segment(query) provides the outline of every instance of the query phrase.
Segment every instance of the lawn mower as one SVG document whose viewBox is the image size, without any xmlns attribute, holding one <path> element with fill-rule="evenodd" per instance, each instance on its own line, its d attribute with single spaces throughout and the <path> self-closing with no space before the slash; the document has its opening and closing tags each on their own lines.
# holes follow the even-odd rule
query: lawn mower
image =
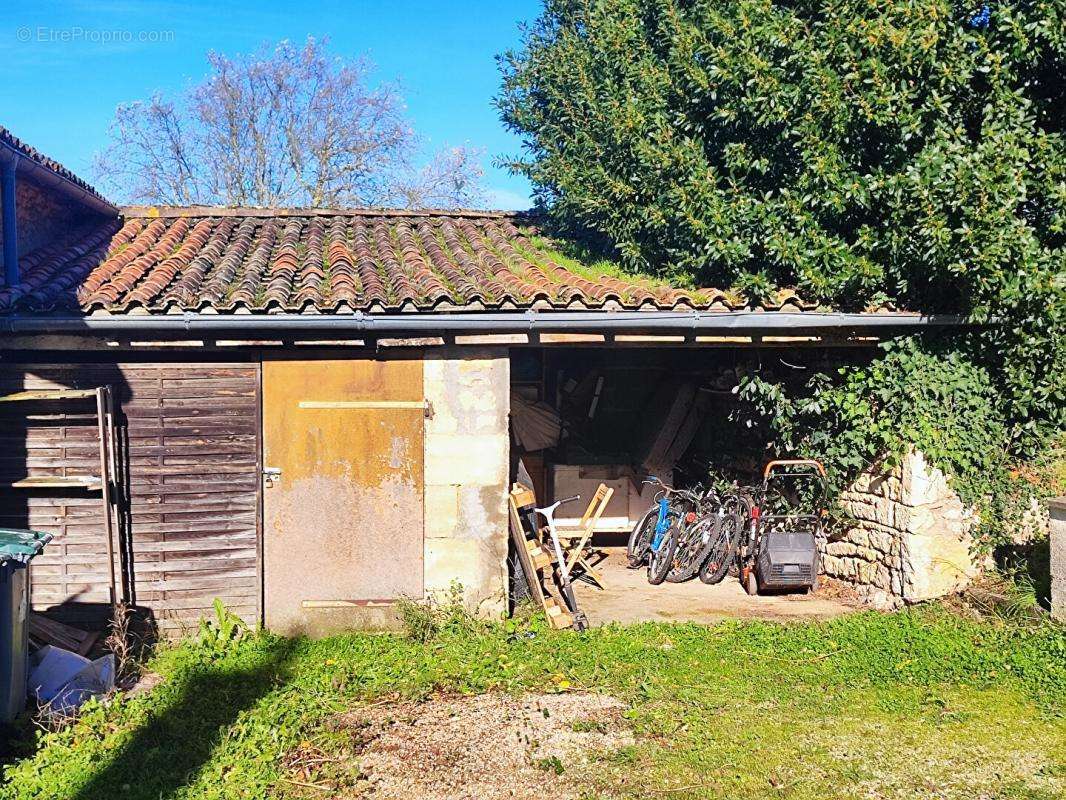
<svg viewBox="0 0 1066 800">
<path fill-rule="evenodd" d="M 806 459 L 769 461 L 764 469 L 763 482 L 752 508 L 748 537 L 740 551 L 740 580 L 748 594 L 755 594 L 761 590 L 805 590 L 812 592 L 817 588 L 820 562 L 818 547 L 824 536 L 827 488 L 825 469 L 819 461 Z"/>
</svg>

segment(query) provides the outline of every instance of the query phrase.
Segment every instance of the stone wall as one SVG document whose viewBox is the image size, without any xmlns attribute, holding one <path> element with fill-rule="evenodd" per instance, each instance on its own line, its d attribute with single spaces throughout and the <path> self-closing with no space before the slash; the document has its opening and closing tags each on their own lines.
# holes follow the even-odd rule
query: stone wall
<svg viewBox="0 0 1066 800">
<path fill-rule="evenodd" d="M 841 495 L 841 504 L 851 519 L 842 540 L 826 544 L 823 559 L 824 574 L 853 582 L 866 599 L 875 605 L 887 607 L 939 597 L 965 587 L 977 571 L 971 551 L 972 515 L 953 490 L 942 472 L 928 464 L 920 452 L 912 451 L 889 474 L 871 471 L 862 475 Z"/>
<path fill-rule="evenodd" d="M 431 410 L 425 426 L 425 589 L 427 598 L 441 598 L 455 581 L 462 585 L 466 606 L 484 617 L 498 618 L 506 613 L 508 522 L 506 499 L 510 443 L 508 429 L 509 397 L 509 358 L 506 350 L 480 351 L 467 348 L 427 352 L 424 363 L 424 391 Z"/>
</svg>

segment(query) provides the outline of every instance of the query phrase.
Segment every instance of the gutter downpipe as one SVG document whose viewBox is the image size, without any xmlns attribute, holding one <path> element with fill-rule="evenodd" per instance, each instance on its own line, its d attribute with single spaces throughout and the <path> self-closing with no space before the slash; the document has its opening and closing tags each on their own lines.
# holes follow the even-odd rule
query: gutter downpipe
<svg viewBox="0 0 1066 800">
<path fill-rule="evenodd" d="M 959 326 L 968 322 L 956 315 L 864 314 L 808 312 L 724 312 L 529 311 L 488 313 L 474 312 L 382 314 L 353 313 L 332 315 L 314 314 L 227 315 L 188 313 L 178 314 L 94 316 L 0 316 L 0 334 L 111 334 L 148 333 L 178 335 L 203 334 L 253 335 L 263 333 L 359 333 L 437 335 L 444 333 L 537 333 L 587 332 L 606 333 L 709 333 L 752 334 L 878 331 L 884 333 Z"/>
<path fill-rule="evenodd" d="M 4 285 L 9 287 L 16 286 L 20 281 L 18 254 L 17 216 L 15 183 L 18 158 L 7 151 L 0 151 L 0 208 L 2 208 L 2 248 L 4 264 Z"/>
</svg>

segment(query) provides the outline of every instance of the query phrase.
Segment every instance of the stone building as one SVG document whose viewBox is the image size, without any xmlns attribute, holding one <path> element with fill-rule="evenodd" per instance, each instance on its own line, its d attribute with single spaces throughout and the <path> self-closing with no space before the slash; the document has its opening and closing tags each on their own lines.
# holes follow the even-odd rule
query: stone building
<svg viewBox="0 0 1066 800">
<path fill-rule="evenodd" d="M 509 416 L 516 395 L 531 403 L 564 404 L 587 384 L 591 399 L 581 412 L 623 442 L 636 428 L 670 423 L 670 411 L 622 409 L 601 375 L 629 375 L 634 391 L 699 372 L 747 353 L 819 348 L 829 353 L 869 350 L 886 337 L 958 323 L 904 312 L 844 313 L 808 304 L 790 291 L 762 304 L 714 288 L 688 290 L 578 264 L 537 233 L 535 220 L 521 214 L 469 210 L 281 209 L 116 207 L 64 168 L 0 129 L 5 278 L 0 290 L 0 392 L 44 404 L 4 403 L 0 524 L 53 531 L 57 539 L 34 564 L 33 603 L 61 615 L 89 614 L 106 603 L 110 589 L 153 614 L 163 628 L 181 629 L 220 599 L 242 616 L 286 633 L 388 623 L 399 597 L 426 597 L 459 584 L 469 606 L 494 617 L 507 611 L 507 489 L 516 465 Z M 888 596 L 917 601 L 955 588 L 967 576 L 965 514 L 940 477 L 914 454 L 901 471 L 857 484 L 845 500 L 858 522 L 847 540 L 829 547 L 826 570 Z M 600 452 L 538 453 L 529 463 L 544 496 L 560 491 L 561 481 L 615 480 L 620 490 L 607 516 L 623 528 L 641 500 L 621 476 L 627 466 L 607 443 Z M 91 410 L 77 406 L 77 391 L 102 387 L 113 397 L 113 485 L 103 503 L 89 486 L 99 461 Z M 103 540 L 103 518 L 114 521 L 114 540 Z"/>
</svg>

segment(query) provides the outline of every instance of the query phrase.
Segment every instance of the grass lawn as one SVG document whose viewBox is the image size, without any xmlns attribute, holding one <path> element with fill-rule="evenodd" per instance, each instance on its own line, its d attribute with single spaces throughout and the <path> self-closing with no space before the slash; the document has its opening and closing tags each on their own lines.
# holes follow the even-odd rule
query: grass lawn
<svg viewBox="0 0 1066 800">
<path fill-rule="evenodd" d="M 935 607 L 892 614 L 861 613 L 827 622 L 784 625 L 738 621 L 714 626 L 652 624 L 602 628 L 582 635 L 547 630 L 537 621 L 484 626 L 458 617 L 418 637 L 348 634 L 317 642 L 250 634 L 233 643 L 209 630 L 204 641 L 163 650 L 149 665 L 166 679 L 148 694 L 89 707 L 73 726 L 26 741 L 24 758 L 8 766 L 0 798 L 233 798 L 357 796 L 356 768 L 326 760 L 320 771 L 293 783 L 290 754 L 302 747 L 328 754 L 347 753 L 352 733 L 329 722 L 359 705 L 456 694 L 587 691 L 612 695 L 623 703 L 636 743 L 604 755 L 589 770 L 551 764 L 551 781 L 567 781 L 579 796 L 780 798 L 1058 798 L 1066 795 L 1066 632 L 1056 625 L 1024 630 L 1004 622 L 969 622 Z"/>
</svg>

